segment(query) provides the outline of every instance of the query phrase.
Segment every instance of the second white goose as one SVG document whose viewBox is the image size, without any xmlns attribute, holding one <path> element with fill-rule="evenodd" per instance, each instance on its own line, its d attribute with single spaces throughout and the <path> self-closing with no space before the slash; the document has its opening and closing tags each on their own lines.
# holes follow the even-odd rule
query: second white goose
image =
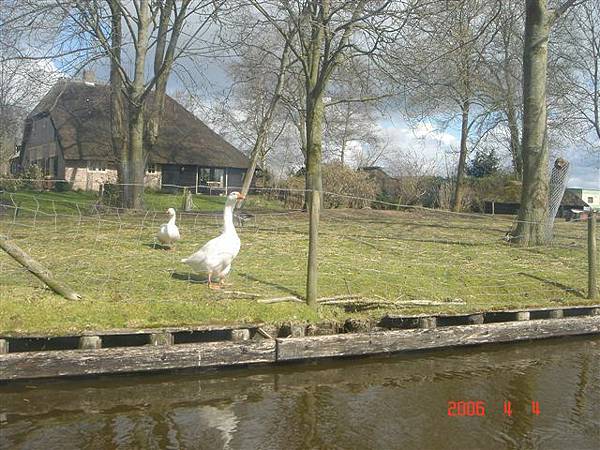
<svg viewBox="0 0 600 450">
<path fill-rule="evenodd" d="M 238 200 L 242 200 L 246 197 L 237 192 L 232 192 L 227 197 L 223 215 L 224 221 L 224 226 L 222 234 L 206 243 L 203 247 L 189 257 L 181 260 L 184 263 L 188 264 L 194 271 L 207 274 L 209 288 L 218 289 L 224 283 L 224 279 L 230 271 L 232 262 L 239 252 L 241 243 L 234 226 L 233 219 L 233 210 Z M 219 285 L 215 285 L 212 281 L 213 277 L 219 278 Z"/>
</svg>

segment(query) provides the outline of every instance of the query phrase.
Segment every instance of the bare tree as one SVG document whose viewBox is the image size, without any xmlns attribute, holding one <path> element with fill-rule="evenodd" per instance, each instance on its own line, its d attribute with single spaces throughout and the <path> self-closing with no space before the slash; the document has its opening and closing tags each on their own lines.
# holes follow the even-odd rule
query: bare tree
<svg viewBox="0 0 600 450">
<path fill-rule="evenodd" d="M 26 46 L 30 51 L 19 56 L 23 59 L 62 60 L 64 66 L 76 72 L 86 65 L 98 60 L 110 61 L 111 101 L 111 125 L 113 150 L 119 165 L 119 178 L 126 188 L 123 193 L 123 207 L 141 208 L 146 163 L 148 151 L 157 140 L 168 80 L 176 60 L 185 56 L 221 6 L 222 1 L 204 0 L 166 0 L 158 2 L 149 0 L 42 0 L 38 1 L 27 0 L 15 3 L 11 21 L 12 27 L 30 28 L 30 39 Z M 40 47 L 38 52 L 31 53 L 31 43 L 40 40 L 37 34 L 41 29 L 46 33 L 49 44 Z M 153 73 L 147 74 L 146 66 L 152 59 Z"/>
<path fill-rule="evenodd" d="M 554 71 L 553 76 L 550 80 L 551 85 L 559 94 L 556 103 L 556 109 L 577 132 L 576 139 L 590 150 L 600 153 L 600 3 L 593 1 L 587 1 L 576 8 L 562 20 L 558 23 L 554 38 L 556 45 L 551 51 L 557 59 L 553 66 Z"/>
<path fill-rule="evenodd" d="M 107 9 L 105 3 L 77 1 L 73 7 L 63 9 L 91 39 L 101 47 L 111 63 L 112 124 L 114 152 L 120 157 L 122 183 L 126 186 L 123 200 L 124 206 L 137 209 L 142 207 L 144 180 L 148 152 L 158 139 L 160 124 L 166 93 L 167 82 L 176 59 L 180 58 L 191 45 L 198 34 L 214 14 L 219 4 L 208 0 L 195 2 L 191 0 L 154 2 L 143 0 L 131 4 L 123 0 L 109 0 Z M 123 59 L 124 34 L 126 42 L 131 43 L 134 56 L 131 70 Z M 147 59 L 153 50 L 153 73 L 148 77 L 145 68 Z M 118 117 L 127 117 L 127 152 L 122 139 L 124 121 Z M 198 20 L 191 29 L 186 29 L 186 24 L 193 14 Z M 110 34 L 106 31 L 109 26 Z"/>
<path fill-rule="evenodd" d="M 461 210 L 466 163 L 469 150 L 469 141 L 477 131 L 482 120 L 488 115 L 483 105 L 482 93 L 483 89 L 481 71 L 484 52 L 495 34 L 494 19 L 498 14 L 499 8 L 498 3 L 480 0 L 460 0 L 452 3 L 438 4 L 434 2 L 428 6 L 424 19 L 411 30 L 413 37 L 405 48 L 400 49 L 396 57 L 396 76 L 407 83 L 410 87 L 411 92 L 408 96 L 410 114 L 418 116 L 438 117 L 445 126 L 458 122 L 460 126 L 460 142 L 454 194 L 452 202 L 452 210 L 457 211 Z"/>
<path fill-rule="evenodd" d="M 9 160 L 15 153 L 16 147 L 20 142 L 24 120 L 27 114 L 50 87 L 49 81 L 57 79 L 57 75 L 34 62 L 25 62 L 0 58 L 0 175 L 7 174 L 9 169 Z M 2 49 L 4 57 L 9 49 Z"/>
<path fill-rule="evenodd" d="M 483 103 L 490 113 L 488 128 L 503 128 L 507 130 L 507 136 L 502 133 L 493 135 L 500 145 L 505 145 L 511 158 L 512 167 L 517 178 L 522 180 L 521 124 L 522 118 L 522 100 L 520 88 L 522 80 L 523 32 L 524 22 L 524 7 L 520 0 L 507 2 L 496 17 L 494 28 L 498 31 L 485 50 L 482 62 Z"/>
<path fill-rule="evenodd" d="M 569 8 L 575 4 L 577 0 L 567 0 L 555 9 L 549 9 L 547 0 L 527 0 L 525 29 L 523 65 L 523 93 L 524 103 L 522 144 L 523 164 L 523 183 L 519 213 L 512 240 L 524 246 L 544 244 L 546 238 L 545 227 L 548 211 L 548 196 L 549 182 L 548 167 L 549 157 L 547 137 L 547 117 L 546 96 L 549 34 L 556 20 Z"/>
<path fill-rule="evenodd" d="M 8 5 L 1 4 L 0 9 L 0 175 L 7 174 L 9 169 L 9 160 L 15 153 L 16 148 L 21 138 L 24 119 L 29 112 L 59 77 L 60 75 L 51 64 L 41 61 L 19 59 L 18 42 L 20 38 L 19 30 L 6 24 L 11 21 L 13 12 Z"/>
<path fill-rule="evenodd" d="M 432 180 L 436 172 L 437 161 L 432 159 L 415 149 L 404 149 L 396 148 L 391 154 L 392 158 L 388 157 L 389 160 L 388 165 L 390 172 L 397 180 L 396 189 L 397 201 L 402 204 L 422 204 L 430 188 Z"/>
<path fill-rule="evenodd" d="M 394 10 L 407 14 L 409 7 L 404 1 L 398 1 L 300 0 L 294 3 L 282 0 L 266 2 L 251 0 L 249 1 L 286 40 L 292 53 L 300 65 L 305 97 L 305 124 L 307 184 L 310 216 L 307 285 L 307 304 L 316 308 L 317 290 L 317 246 L 322 187 L 321 169 L 324 108 L 324 95 L 333 72 L 352 58 L 373 55 L 398 28 L 398 23 L 394 19 Z M 288 27 L 294 31 L 292 39 Z"/>
<path fill-rule="evenodd" d="M 256 169 L 260 161 L 264 161 L 269 150 L 269 142 L 273 144 L 285 123 L 287 114 L 283 113 L 283 122 L 273 134 L 271 129 L 275 121 L 281 118 L 281 98 L 294 61 L 290 59 L 290 47 L 288 43 L 292 30 L 287 26 L 287 36 L 282 36 L 254 9 L 244 7 L 243 1 L 240 9 L 228 16 L 225 30 L 221 30 L 222 40 L 227 48 L 231 48 L 234 59 L 227 67 L 233 83 L 231 101 L 227 103 L 244 117 L 238 123 L 243 124 L 245 133 L 249 135 L 250 157 L 250 165 L 243 179 L 242 194 L 246 195 L 250 187 Z"/>
<path fill-rule="evenodd" d="M 326 94 L 324 121 L 324 157 L 329 160 L 338 159 L 342 165 L 347 164 L 353 159 L 356 166 L 369 165 L 377 160 L 385 146 L 380 136 L 377 120 L 381 115 L 377 108 L 380 100 L 392 95 L 372 81 L 377 78 L 369 66 L 369 61 L 353 59 L 333 76 Z M 354 155 L 349 159 L 351 151 L 350 145 L 354 147 Z"/>
</svg>

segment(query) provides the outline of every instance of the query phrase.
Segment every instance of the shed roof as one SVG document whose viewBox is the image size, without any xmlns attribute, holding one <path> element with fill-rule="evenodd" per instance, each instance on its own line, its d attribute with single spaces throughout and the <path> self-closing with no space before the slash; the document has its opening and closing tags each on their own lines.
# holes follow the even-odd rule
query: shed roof
<svg viewBox="0 0 600 450">
<path fill-rule="evenodd" d="M 571 191 L 565 190 L 561 203 L 562 206 L 566 206 L 572 208 L 584 208 L 590 206 L 586 202 L 577 195 Z"/>
</svg>

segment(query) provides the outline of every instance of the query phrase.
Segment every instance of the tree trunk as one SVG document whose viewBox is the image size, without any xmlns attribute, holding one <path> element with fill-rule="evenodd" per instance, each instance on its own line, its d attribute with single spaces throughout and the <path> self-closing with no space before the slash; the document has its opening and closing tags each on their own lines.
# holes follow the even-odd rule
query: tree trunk
<svg viewBox="0 0 600 450">
<path fill-rule="evenodd" d="M 144 109 L 143 105 L 131 105 L 129 113 L 129 170 L 130 184 L 130 195 L 128 207 L 135 209 L 143 209 L 143 199 L 145 168 L 144 135 Z"/>
<path fill-rule="evenodd" d="M 520 133 L 518 123 L 518 113 L 515 104 L 515 88 L 511 71 L 511 66 L 509 62 L 510 57 L 508 53 L 509 42 L 505 42 L 505 46 L 504 79 L 506 84 L 505 103 L 505 110 L 510 136 L 510 151 L 513 168 L 518 180 L 522 180 L 523 174 L 523 165 L 522 152 L 520 140 Z"/>
<path fill-rule="evenodd" d="M 167 84 L 175 58 L 175 53 L 186 13 L 190 0 L 184 0 L 179 6 L 179 10 L 175 9 L 175 0 L 167 0 L 161 6 L 157 40 L 154 58 L 154 72 L 155 82 L 154 95 L 147 115 L 145 143 L 147 152 L 150 152 L 152 148 L 156 143 L 159 135 L 160 125 L 163 115 Z M 176 16 L 171 28 L 170 21 L 174 8 L 176 12 Z M 170 39 L 168 39 L 169 30 L 171 32 Z"/>
<path fill-rule="evenodd" d="M 518 124 L 517 123 L 517 114 L 516 109 L 512 101 L 512 97 L 511 99 L 507 99 L 507 105 L 506 112 L 510 136 L 510 151 L 512 160 L 513 168 L 517 177 L 517 179 L 522 180 L 523 174 L 523 167 L 521 147 Z"/>
<path fill-rule="evenodd" d="M 523 65 L 523 90 L 524 108 L 522 146 L 523 158 L 523 182 L 520 207 L 517 224 L 513 234 L 513 240 L 523 246 L 544 244 L 545 239 L 545 227 L 548 205 L 548 164 L 549 156 L 546 142 L 547 132 L 546 89 L 547 71 L 548 39 L 550 28 L 546 0 L 527 0 Z"/>
<path fill-rule="evenodd" d="M 117 0 L 111 0 L 110 4 L 111 12 L 111 50 L 113 55 L 110 59 L 111 63 L 110 74 L 110 93 L 111 141 L 114 158 L 117 164 L 118 182 L 120 185 L 120 201 L 122 206 L 127 206 L 123 203 L 129 196 L 129 159 L 125 126 L 125 113 L 123 89 L 123 80 L 118 67 L 121 60 L 122 32 L 121 23 L 121 12 Z"/>
<path fill-rule="evenodd" d="M 307 158 L 307 152 L 306 131 L 307 127 L 306 123 L 306 115 L 299 108 L 298 113 L 298 121 L 294 123 L 298 129 L 301 147 L 301 151 L 304 157 L 305 177 L 305 191 L 308 189 L 310 183 L 308 180 L 308 172 L 306 169 L 308 165 Z M 308 200 L 307 196 L 305 192 L 304 199 L 302 207 L 302 211 L 308 211 Z M 306 103 L 305 100 L 304 98 L 304 103 Z"/>
<path fill-rule="evenodd" d="M 318 244 L 318 231 L 322 198 L 322 179 L 321 170 L 322 148 L 322 133 L 324 109 L 322 95 L 310 92 L 307 96 L 307 120 L 306 124 L 307 154 L 307 190 L 309 217 L 309 245 L 307 275 L 307 304 L 311 307 L 316 308 L 317 304 Z"/>
<path fill-rule="evenodd" d="M 467 146 L 467 142 L 469 130 L 469 118 L 470 102 L 466 99 L 461 106 L 462 113 L 461 126 L 461 133 L 460 150 L 456 181 L 455 192 L 451 210 L 458 213 L 462 207 L 462 201 L 464 186 L 464 181 L 466 158 L 468 150 Z"/>
<path fill-rule="evenodd" d="M 130 186 L 129 195 L 126 200 L 127 208 L 142 209 L 143 205 L 144 178 L 146 161 L 144 149 L 144 136 L 145 132 L 144 121 L 144 75 L 149 35 L 149 27 L 151 20 L 148 0 L 140 0 L 139 5 L 137 39 L 135 43 L 135 59 L 134 78 L 129 91 L 129 150 L 128 169 Z"/>
<path fill-rule="evenodd" d="M 249 190 L 259 160 L 261 156 L 263 145 L 264 147 L 264 141 L 266 140 L 267 130 L 263 128 L 261 123 L 261 128 L 258 135 L 251 153 L 251 163 L 244 176 L 241 192 L 243 196 L 246 196 Z M 241 207 L 243 200 L 237 202 L 237 207 Z"/>
</svg>

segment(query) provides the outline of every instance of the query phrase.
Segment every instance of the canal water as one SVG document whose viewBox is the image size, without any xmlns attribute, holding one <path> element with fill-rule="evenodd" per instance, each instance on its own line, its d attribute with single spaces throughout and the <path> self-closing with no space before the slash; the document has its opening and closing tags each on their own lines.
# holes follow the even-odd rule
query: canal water
<svg viewBox="0 0 600 450">
<path fill-rule="evenodd" d="M 598 450 L 600 446 L 600 339 L 588 337 L 506 345 L 486 346 L 399 355 L 389 357 L 198 374 L 106 377 L 95 379 L 0 385 L 0 448 L 5 449 L 424 449 L 543 449 Z"/>
</svg>

